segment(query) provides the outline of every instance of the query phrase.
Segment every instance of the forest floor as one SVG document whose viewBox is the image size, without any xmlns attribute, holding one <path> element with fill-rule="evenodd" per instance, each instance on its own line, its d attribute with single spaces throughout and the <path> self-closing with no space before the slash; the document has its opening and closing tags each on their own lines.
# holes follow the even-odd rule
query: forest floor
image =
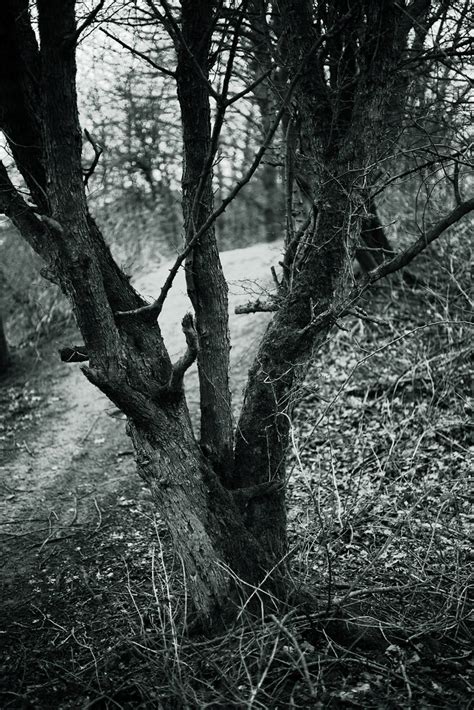
<svg viewBox="0 0 474 710">
<path fill-rule="evenodd" d="M 288 609 L 273 616 L 249 621 L 244 609 L 237 624 L 216 640 L 186 635 L 181 622 L 185 586 L 179 561 L 173 557 L 166 531 L 153 513 L 146 490 L 137 477 L 121 413 L 85 380 L 78 366 L 59 363 L 56 350 L 78 336 L 68 332 L 41 347 L 41 356 L 23 355 L 0 384 L 0 514 L 2 613 L 1 707 L 8 708 L 82 708 L 271 708 L 275 707 L 461 708 L 468 707 L 473 687 L 472 640 L 469 635 L 472 553 L 472 496 L 467 483 L 472 457 L 472 397 L 469 366 L 472 355 L 462 274 L 441 275 L 430 265 L 430 282 L 409 289 L 399 278 L 378 288 L 363 317 L 347 317 L 315 358 L 293 421 L 288 485 L 291 562 L 295 584 L 314 589 L 313 609 Z M 260 294 L 259 282 L 271 286 L 269 266 L 278 262 L 278 246 L 261 245 L 222 254 L 231 294 L 232 382 L 237 413 L 248 368 L 268 314 L 234 316 L 233 307 Z M 162 329 L 172 357 L 182 352 L 181 318 L 189 307 L 181 280 L 161 316 Z M 153 297 L 166 274 L 166 267 L 137 279 L 139 290 Z M 197 378 L 195 370 L 187 375 L 186 392 L 194 418 L 197 414 Z"/>
</svg>

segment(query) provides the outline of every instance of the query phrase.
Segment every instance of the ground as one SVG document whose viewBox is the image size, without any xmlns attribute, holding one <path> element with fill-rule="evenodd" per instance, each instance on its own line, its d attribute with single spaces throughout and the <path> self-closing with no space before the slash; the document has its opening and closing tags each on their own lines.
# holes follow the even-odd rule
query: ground
<svg viewBox="0 0 474 710">
<path fill-rule="evenodd" d="M 472 659 L 468 625 L 472 519 L 467 481 L 471 440 L 472 401 L 469 397 L 469 344 L 462 289 L 443 301 L 438 282 L 410 289 L 396 280 L 379 288 L 362 317 L 347 317 L 315 360 L 301 392 L 302 402 L 295 415 L 289 464 L 289 516 L 293 581 L 313 590 L 312 604 L 249 623 L 243 610 L 240 621 L 218 640 L 186 635 L 182 626 L 183 586 L 181 566 L 135 472 L 132 453 L 121 414 L 84 379 L 79 366 L 59 364 L 55 350 L 78 336 L 68 332 L 41 347 L 41 359 L 32 354 L 19 356 L 10 375 L 1 382 L 0 443 L 3 631 L 2 708 L 104 708 L 467 707 L 472 689 Z M 223 253 L 223 264 L 230 283 L 231 307 L 248 300 L 261 282 L 271 288 L 270 265 L 278 262 L 279 246 L 261 245 Z M 247 369 L 269 314 L 231 316 L 233 401 L 237 412 Z M 181 279 L 160 319 L 170 354 L 179 356 L 184 345 L 178 322 L 189 307 Z M 138 278 L 141 292 L 154 297 L 169 266 Z M 196 419 L 197 381 L 195 370 L 187 376 L 186 392 Z"/>
</svg>

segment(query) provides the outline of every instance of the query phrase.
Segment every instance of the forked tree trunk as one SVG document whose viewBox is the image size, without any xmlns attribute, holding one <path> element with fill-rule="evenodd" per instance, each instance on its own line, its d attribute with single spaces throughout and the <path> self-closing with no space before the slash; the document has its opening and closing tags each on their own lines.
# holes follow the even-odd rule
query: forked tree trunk
<svg viewBox="0 0 474 710">
<path fill-rule="evenodd" d="M 19 156 L 18 165 L 32 183 L 38 182 L 37 192 L 45 196 L 42 220 L 38 219 L 11 183 L 4 167 L 0 165 L 0 207 L 12 220 L 32 246 L 46 261 L 52 277 L 56 279 L 71 301 L 90 361 L 84 371 L 89 380 L 98 387 L 127 415 L 130 435 L 135 447 L 139 472 L 150 487 L 156 508 L 170 529 L 176 551 L 183 559 L 190 596 L 199 617 L 210 619 L 228 606 L 237 589 L 227 567 L 254 585 L 261 580 L 268 565 L 259 545 L 246 529 L 231 493 L 225 490 L 194 437 L 182 387 L 171 384 L 172 367 L 155 319 L 144 316 L 117 317 L 117 312 L 133 310 L 145 305 L 113 260 L 100 232 L 88 212 L 82 180 L 81 139 L 77 112 L 75 82 L 75 41 L 74 0 L 38 0 L 41 52 L 36 46 L 33 65 L 41 68 L 41 110 L 31 94 L 8 92 L 9 115 L 14 115 L 19 103 L 25 108 L 24 118 L 33 144 L 43 146 L 44 170 L 32 176 Z M 24 16 L 14 12 L 4 16 L 18 42 L 12 45 L 8 63 L 29 70 L 20 60 L 23 31 L 30 37 Z M 36 123 L 28 112 L 41 115 L 42 133 L 36 132 Z M 17 126 L 15 134 L 9 138 L 28 148 Z"/>
<path fill-rule="evenodd" d="M 175 549 L 184 562 L 188 588 L 198 616 L 209 620 L 225 610 L 238 592 L 234 574 L 252 586 L 260 583 L 276 568 L 269 585 L 279 586 L 286 551 L 285 464 L 293 405 L 311 353 L 322 343 L 333 324 L 333 312 L 344 302 L 351 275 L 350 265 L 359 241 L 372 166 L 376 163 L 392 87 L 392 76 L 406 41 L 398 20 L 405 17 L 396 4 L 364 2 L 358 25 L 360 49 L 358 72 L 340 80 L 351 89 L 341 116 L 331 102 L 319 56 L 313 51 L 317 38 L 311 3 L 302 0 L 278 0 L 282 18 L 280 43 L 290 77 L 298 79 L 294 98 L 301 125 L 301 144 L 307 158 L 317 217 L 292 250 L 280 291 L 280 307 L 265 334 L 250 372 L 232 460 L 232 433 L 228 379 L 227 294 L 212 229 L 202 236 L 187 264 L 188 289 L 195 308 L 200 347 L 201 443 L 194 437 L 182 386 L 182 370 L 171 363 L 156 318 L 140 309 L 145 304 L 113 260 L 98 228 L 88 212 L 82 178 L 80 133 L 75 86 L 75 0 L 37 0 L 41 51 L 27 17 L 28 0 L 6 0 L 0 7 L 0 22 L 13 40 L 0 47 L 1 58 L 13 69 L 14 82 L 0 64 L 0 120 L 21 172 L 42 215 L 41 220 L 22 198 L 0 162 L 0 207 L 39 254 L 72 303 L 90 361 L 84 374 L 128 416 L 128 431 L 135 448 L 139 473 L 150 487 L 156 510 L 170 529 Z M 189 242 L 212 211 L 212 196 L 208 60 L 214 3 L 209 0 L 182 0 L 182 25 L 177 76 L 182 115 L 186 163 L 182 180 L 186 237 Z M 346 42 L 351 44 L 355 28 L 345 26 Z M 347 3 L 334 4 L 341 15 Z"/>
</svg>

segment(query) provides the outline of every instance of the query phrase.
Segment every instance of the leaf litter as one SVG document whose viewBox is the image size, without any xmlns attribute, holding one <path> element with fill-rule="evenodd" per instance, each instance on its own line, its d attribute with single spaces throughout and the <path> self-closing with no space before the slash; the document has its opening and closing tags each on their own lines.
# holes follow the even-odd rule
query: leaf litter
<svg viewBox="0 0 474 710">
<path fill-rule="evenodd" d="M 3 591 L 5 610 L 3 682 L 4 708 L 92 708 L 467 707 L 472 691 L 472 648 L 469 625 L 472 551 L 472 495 L 468 486 L 473 446 L 469 330 L 455 301 L 448 302 L 440 319 L 437 300 L 421 290 L 410 291 L 396 280 L 377 289 L 366 310 L 378 323 L 348 317 L 314 358 L 301 390 L 301 402 L 293 414 L 288 487 L 289 536 L 294 587 L 311 590 L 310 603 L 257 621 L 241 613 L 240 622 L 216 639 L 187 634 L 183 620 L 187 587 L 181 563 L 173 554 L 168 536 L 152 510 L 148 494 L 137 480 L 120 419 L 100 416 L 91 432 L 89 415 L 73 446 L 65 441 L 66 477 L 64 463 L 49 462 L 57 469 L 29 508 L 20 503 L 36 473 L 38 433 L 45 424 L 54 430 L 55 416 L 69 418 L 62 405 L 70 377 L 56 388 L 45 386 L 41 371 L 36 381 L 2 388 L 2 443 L 12 444 L 2 481 L 7 504 L 18 513 L 6 529 L 8 554 L 22 558 L 14 574 L 6 564 Z M 253 316 L 233 317 L 234 336 L 243 349 L 255 336 Z M 267 274 L 269 255 L 262 244 L 249 253 L 249 264 L 260 260 L 254 279 Z M 247 363 L 234 363 L 234 384 L 241 389 Z M 243 253 L 235 255 L 235 270 L 242 259 Z"/>
</svg>

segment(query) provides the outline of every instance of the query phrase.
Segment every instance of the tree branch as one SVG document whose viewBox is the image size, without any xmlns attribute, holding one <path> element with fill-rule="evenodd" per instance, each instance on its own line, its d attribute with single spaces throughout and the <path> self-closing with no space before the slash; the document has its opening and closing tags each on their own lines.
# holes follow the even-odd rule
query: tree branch
<svg viewBox="0 0 474 710">
<path fill-rule="evenodd" d="M 100 0 L 98 4 L 88 15 L 82 23 L 76 30 L 72 35 L 66 38 L 65 43 L 68 48 L 71 48 L 75 46 L 80 36 L 94 21 L 98 14 L 105 4 L 105 0 Z"/>
<path fill-rule="evenodd" d="M 186 372 L 196 359 L 198 352 L 198 337 L 195 329 L 193 317 L 191 313 L 187 313 L 183 318 L 182 323 L 182 329 L 186 339 L 187 349 L 185 353 L 172 367 L 172 371 L 167 389 L 171 392 L 176 393 L 181 391 L 185 372 Z"/>
<path fill-rule="evenodd" d="M 7 171 L 2 161 L 0 161 L 0 213 L 5 214 L 37 253 L 44 258 L 47 251 L 47 239 L 48 233 L 46 220 L 41 221 L 35 214 L 33 209 L 29 206 L 11 181 Z"/>
<path fill-rule="evenodd" d="M 434 241 L 447 229 L 462 218 L 466 214 L 474 209 L 474 197 L 455 207 L 448 215 L 443 218 L 426 233 L 422 234 L 413 244 L 390 260 L 383 263 L 375 269 L 369 272 L 363 277 L 361 285 L 362 290 L 384 277 L 399 270 L 407 265 L 430 244 Z"/>
<path fill-rule="evenodd" d="M 104 150 L 96 143 L 87 129 L 84 129 L 84 133 L 87 139 L 91 145 L 93 149 L 94 153 L 94 158 L 89 168 L 85 171 L 84 176 L 84 187 L 87 187 L 88 182 L 90 178 L 93 174 L 96 168 L 100 158 Z"/>
<path fill-rule="evenodd" d="M 410 168 L 398 174 L 391 177 L 373 193 L 370 195 L 370 199 L 374 198 L 384 191 L 388 186 L 394 182 L 417 172 L 419 172 L 436 164 L 453 161 L 457 163 L 456 159 L 466 153 L 468 149 L 454 151 L 451 155 L 438 155 L 433 159 L 425 162 L 412 168 Z"/>
<path fill-rule="evenodd" d="M 101 32 L 121 46 L 129 51 L 134 55 L 142 59 L 143 60 L 159 72 L 168 76 L 175 78 L 176 76 L 175 72 L 160 65 L 155 62 L 149 57 L 145 53 L 141 52 L 109 32 L 101 27 Z"/>
<path fill-rule="evenodd" d="M 239 92 L 227 99 L 225 99 L 225 106 L 226 108 L 230 106 L 235 103 L 242 98 L 259 86 L 266 78 L 268 78 L 276 67 L 273 63 L 272 66 L 264 72 L 251 83 Z"/>
<path fill-rule="evenodd" d="M 447 177 L 452 182 L 453 186 L 454 194 L 457 206 L 462 204 L 462 199 L 461 192 L 459 184 L 459 161 L 454 162 L 453 178 Z"/>
<path fill-rule="evenodd" d="M 61 348 L 59 351 L 61 361 L 66 363 L 79 362 L 84 362 L 88 360 L 89 356 L 85 345 L 76 345 L 74 346 Z"/>
</svg>

